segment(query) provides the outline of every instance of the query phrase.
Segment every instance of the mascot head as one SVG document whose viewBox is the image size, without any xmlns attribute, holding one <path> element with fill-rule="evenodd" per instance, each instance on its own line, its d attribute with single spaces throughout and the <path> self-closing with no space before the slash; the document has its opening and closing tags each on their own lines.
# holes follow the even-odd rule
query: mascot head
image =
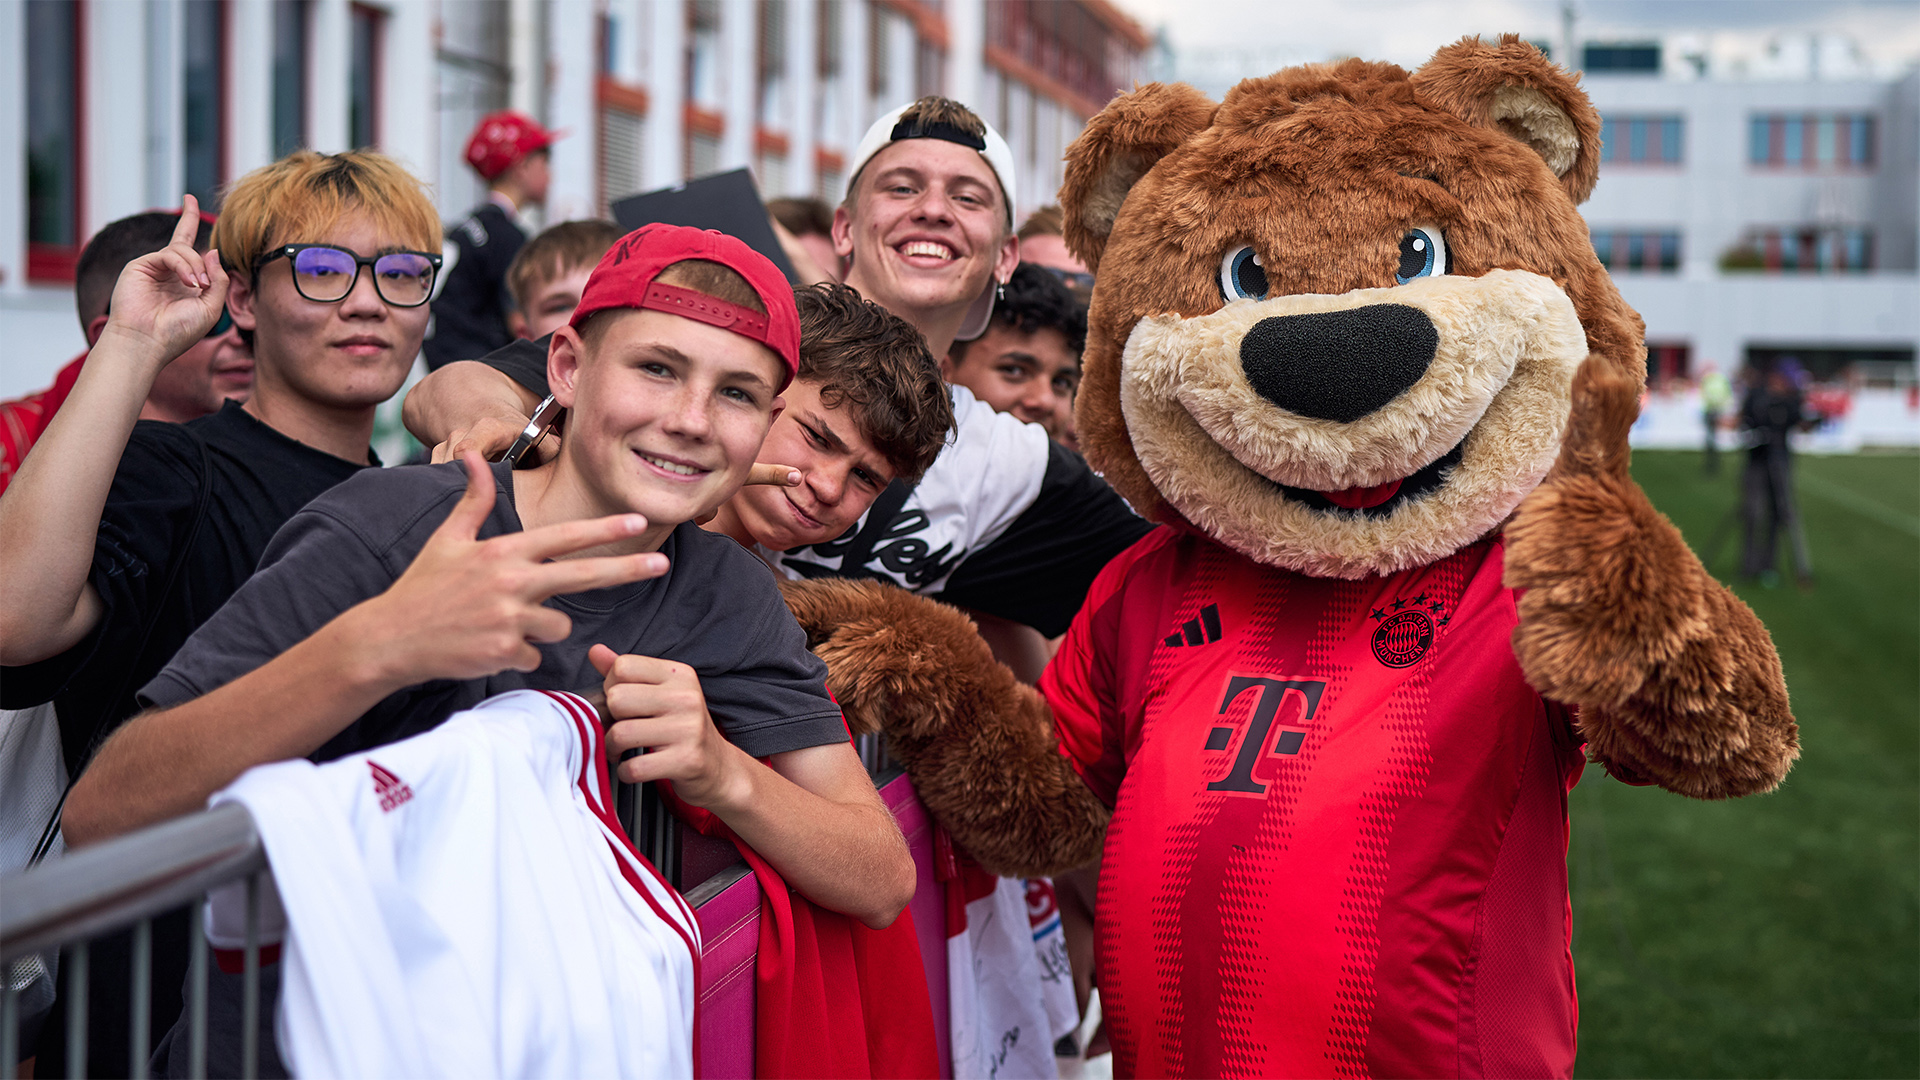
<svg viewBox="0 0 1920 1080">
<path fill-rule="evenodd" d="M 1615 291 L 1576 208 L 1596 182 L 1599 119 L 1572 77 L 1513 35 L 1491 45 L 1470 38 L 1442 50 L 1419 71 L 1355 60 L 1296 68 L 1238 84 L 1218 106 L 1190 86 L 1151 84 L 1115 99 L 1070 147 L 1063 196 L 1068 244 L 1097 274 L 1077 421 L 1087 456 L 1138 510 L 1156 520 L 1187 523 L 1259 562 L 1318 576 L 1357 577 L 1431 563 L 1499 527 L 1554 465 L 1569 417 L 1573 372 L 1591 355 L 1637 384 L 1644 381 L 1643 325 Z"/>
</svg>

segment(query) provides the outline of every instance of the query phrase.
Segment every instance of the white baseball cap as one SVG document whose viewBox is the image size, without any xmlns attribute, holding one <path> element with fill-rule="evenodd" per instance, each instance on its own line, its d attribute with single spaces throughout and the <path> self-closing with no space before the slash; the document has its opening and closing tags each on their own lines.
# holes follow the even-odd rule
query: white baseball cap
<svg viewBox="0 0 1920 1080">
<path fill-rule="evenodd" d="M 932 138 L 955 143 L 978 151 L 989 166 L 1000 186 L 1008 227 L 1011 232 L 1013 209 L 1011 192 L 1015 186 L 1014 160 L 1010 147 L 999 133 L 981 118 L 984 135 L 974 135 L 950 123 L 902 120 L 915 103 L 907 103 L 882 116 L 871 125 L 858 144 L 852 157 L 849 184 L 856 182 L 862 169 L 880 151 L 895 142 L 915 138 Z M 984 333 L 990 324 L 996 295 L 1002 283 L 990 279 L 986 287 L 967 312 L 955 336 L 956 340 L 971 341 Z"/>
</svg>

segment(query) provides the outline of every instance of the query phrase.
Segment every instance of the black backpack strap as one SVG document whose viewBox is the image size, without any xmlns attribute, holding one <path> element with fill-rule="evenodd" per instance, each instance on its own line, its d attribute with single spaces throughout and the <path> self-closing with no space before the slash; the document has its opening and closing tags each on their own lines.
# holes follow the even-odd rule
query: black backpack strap
<svg viewBox="0 0 1920 1080">
<path fill-rule="evenodd" d="M 173 550 L 161 589 L 155 596 L 131 660 L 101 714 L 95 719 L 89 744 L 79 763 L 70 770 L 70 777 L 40 836 L 28 865 L 35 865 L 44 859 L 58 833 L 66 799 L 100 747 L 115 728 L 112 714 L 118 701 L 125 694 L 134 669 L 145 652 L 168 599 L 172 594 L 186 560 L 196 544 L 210 504 L 212 480 L 210 456 L 203 440 L 188 428 L 186 433 L 199 451 L 200 479 L 192 522 L 183 543 Z"/>
</svg>

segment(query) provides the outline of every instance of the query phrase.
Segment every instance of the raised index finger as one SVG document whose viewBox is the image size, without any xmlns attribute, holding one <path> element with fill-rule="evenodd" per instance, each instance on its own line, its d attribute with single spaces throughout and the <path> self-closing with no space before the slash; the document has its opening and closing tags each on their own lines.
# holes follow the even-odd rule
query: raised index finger
<svg viewBox="0 0 1920 1080">
<path fill-rule="evenodd" d="M 196 197 L 191 194 L 184 194 L 182 202 L 181 213 L 171 237 L 171 243 L 193 246 L 201 221 Z"/>
</svg>

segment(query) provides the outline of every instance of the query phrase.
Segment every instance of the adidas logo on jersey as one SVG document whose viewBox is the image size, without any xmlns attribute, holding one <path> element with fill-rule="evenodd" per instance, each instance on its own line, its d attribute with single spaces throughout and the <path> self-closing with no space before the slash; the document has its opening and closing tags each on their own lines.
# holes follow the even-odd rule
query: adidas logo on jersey
<svg viewBox="0 0 1920 1080">
<path fill-rule="evenodd" d="M 413 793 L 407 784 L 390 771 L 369 759 L 368 763 L 380 808 L 384 812 L 390 812 L 413 797 Z"/>
<path fill-rule="evenodd" d="M 1217 604 L 1208 604 L 1200 610 L 1196 618 L 1185 621 L 1179 630 L 1166 636 L 1163 642 L 1170 647 L 1196 646 L 1218 642 L 1222 636 L 1221 623 Z"/>
</svg>

